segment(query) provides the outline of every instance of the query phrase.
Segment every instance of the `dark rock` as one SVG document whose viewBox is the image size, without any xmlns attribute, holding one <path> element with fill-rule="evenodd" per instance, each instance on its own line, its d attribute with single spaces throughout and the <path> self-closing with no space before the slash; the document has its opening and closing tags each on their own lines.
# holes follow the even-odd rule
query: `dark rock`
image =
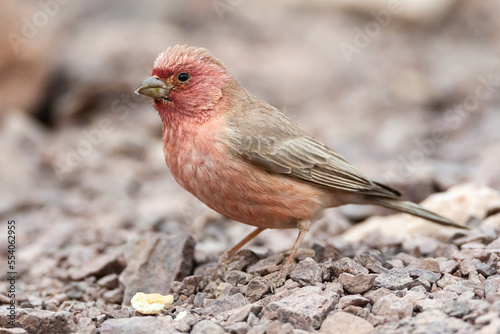
<svg viewBox="0 0 500 334">
<path fill-rule="evenodd" d="M 227 273 L 226 278 L 226 282 L 235 285 L 235 286 L 241 283 L 242 284 L 246 284 L 252 276 L 240 270 L 233 270 L 228 272 Z"/>
<path fill-rule="evenodd" d="M 33 309 L 17 309 L 15 322 L 15 326 L 25 329 L 29 333 L 44 333 L 63 334 L 77 332 L 78 328 L 71 313 L 65 311 L 55 312 Z M 6 309 L 0 309 L 0 327 L 9 327 L 9 317 L 8 319 L 9 311 Z"/>
<path fill-rule="evenodd" d="M 303 286 L 308 285 L 313 285 L 319 282 L 322 282 L 322 275 L 323 273 L 321 267 L 311 258 L 307 258 L 304 260 L 299 262 L 290 274 L 290 278 Z"/>
<path fill-rule="evenodd" d="M 435 283 L 440 279 L 442 275 L 440 273 L 436 273 L 431 271 L 422 269 L 411 268 L 407 270 L 407 271 L 411 278 L 422 278 L 426 280 L 431 283 Z"/>
<path fill-rule="evenodd" d="M 109 291 L 106 291 L 102 296 L 107 302 L 120 304 L 121 303 L 123 302 L 123 291 L 121 288 L 117 288 Z"/>
<path fill-rule="evenodd" d="M 328 243 L 324 246 L 318 245 L 320 244 L 314 243 L 316 244 L 313 244 L 312 248 L 315 252 L 315 257 L 319 263 L 330 260 L 332 262 L 340 258 L 340 257 L 342 253 L 338 248 L 333 245 L 329 243 Z"/>
<path fill-rule="evenodd" d="M 263 317 L 274 320 L 275 319 L 285 323 L 290 323 L 294 328 L 306 330 L 310 330 L 313 328 L 319 328 L 323 320 L 330 311 L 338 302 L 339 296 L 332 292 L 324 292 L 318 287 L 307 286 L 299 289 L 292 294 L 276 302 L 271 303 L 264 308 L 263 313 Z"/>
<path fill-rule="evenodd" d="M 351 258 L 350 258 L 345 257 L 338 260 L 333 263 L 333 268 L 334 274 L 337 278 L 338 277 L 343 273 L 347 273 L 352 275 L 363 274 L 368 274 L 369 271 Z"/>
<path fill-rule="evenodd" d="M 162 234 L 154 234 L 139 237 L 133 240 L 127 245 L 126 252 L 127 266 L 120 276 L 120 281 L 124 287 L 124 304 L 128 305 L 133 295 L 137 292 L 164 294 L 169 291 L 172 281 L 179 281 L 191 273 L 193 265 L 193 255 L 195 242 L 192 236 L 185 234 L 181 234 L 168 237 Z"/>
<path fill-rule="evenodd" d="M 339 277 L 339 283 L 341 283 L 346 291 L 353 294 L 361 294 L 367 291 L 373 287 L 375 279 L 378 277 L 378 274 L 365 274 L 361 273 L 361 274 L 354 275 L 347 273 L 342 273 Z"/>
<path fill-rule="evenodd" d="M 361 334 L 370 333 L 374 328 L 374 326 L 364 319 L 360 317 L 345 312 L 339 311 L 340 312 L 335 312 L 329 315 L 323 322 L 320 329 L 320 333 L 334 334 L 341 333 L 352 333 Z"/>
</svg>

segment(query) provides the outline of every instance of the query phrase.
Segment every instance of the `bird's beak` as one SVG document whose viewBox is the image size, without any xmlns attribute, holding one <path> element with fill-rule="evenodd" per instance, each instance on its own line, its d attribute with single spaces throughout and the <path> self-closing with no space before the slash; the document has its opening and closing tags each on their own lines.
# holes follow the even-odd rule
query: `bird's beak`
<svg viewBox="0 0 500 334">
<path fill-rule="evenodd" d="M 151 76 L 142 82 L 137 88 L 135 92 L 137 94 L 142 94 L 149 97 L 156 99 L 163 98 L 168 98 L 169 92 L 174 88 L 170 85 L 167 85 L 164 81 L 160 80 L 157 76 Z"/>
</svg>

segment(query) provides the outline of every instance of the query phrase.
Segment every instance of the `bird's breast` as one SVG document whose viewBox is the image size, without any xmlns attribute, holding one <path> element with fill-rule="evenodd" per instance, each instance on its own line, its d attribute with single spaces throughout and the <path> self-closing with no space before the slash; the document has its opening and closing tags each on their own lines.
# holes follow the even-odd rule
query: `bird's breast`
<svg viewBox="0 0 500 334">
<path fill-rule="evenodd" d="M 164 151 L 167 165 L 177 182 L 183 187 L 212 209 L 232 219 L 246 224 L 270 228 L 296 228 L 299 221 L 316 219 L 329 204 L 328 194 L 324 189 L 296 180 L 285 175 L 270 173 L 254 165 L 239 158 L 229 155 L 228 143 L 224 139 L 224 124 L 215 122 L 199 128 L 197 132 L 188 132 L 182 129 L 177 129 L 164 132 Z"/>
</svg>

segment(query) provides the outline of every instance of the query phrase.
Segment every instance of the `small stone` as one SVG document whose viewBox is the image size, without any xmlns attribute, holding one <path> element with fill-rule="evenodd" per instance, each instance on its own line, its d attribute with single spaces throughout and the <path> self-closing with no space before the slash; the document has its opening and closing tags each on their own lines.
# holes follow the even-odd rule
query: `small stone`
<svg viewBox="0 0 500 334">
<path fill-rule="evenodd" d="M 418 301 L 426 299 L 427 297 L 425 293 L 418 292 L 412 291 L 408 291 L 403 298 L 404 299 L 410 301 L 413 305 L 415 307 Z"/>
<path fill-rule="evenodd" d="M 284 260 L 284 256 L 281 254 L 278 254 L 271 256 L 261 260 L 252 265 L 248 267 L 247 272 L 251 274 L 258 274 L 264 276 L 279 270 L 279 264 Z"/>
<path fill-rule="evenodd" d="M 343 273 L 348 273 L 352 275 L 363 274 L 368 274 L 369 272 L 368 270 L 352 259 L 350 258 L 345 257 L 338 260 L 333 263 L 333 268 L 334 274 L 337 278 L 338 277 Z"/>
<path fill-rule="evenodd" d="M 0 328 L 0 334 L 28 334 L 28 333 L 25 329 L 21 328 Z"/>
<path fill-rule="evenodd" d="M 436 282 L 436 283 L 438 287 L 443 288 L 444 288 L 449 285 L 455 283 L 462 281 L 462 279 L 458 277 L 446 273 L 442 276 L 443 277 Z"/>
<path fill-rule="evenodd" d="M 114 289 L 118 287 L 119 283 L 118 275 L 116 273 L 112 273 L 110 274 L 105 276 L 99 279 L 96 283 L 100 286 L 104 287 L 111 290 L 112 289 Z"/>
<path fill-rule="evenodd" d="M 439 299 L 424 299 L 416 302 L 415 307 L 418 310 L 422 312 L 427 310 L 434 309 L 441 309 L 443 305 L 443 300 Z"/>
<path fill-rule="evenodd" d="M 227 271 L 243 271 L 252 265 L 259 261 L 258 255 L 252 251 L 248 249 L 241 249 L 237 253 L 233 255 L 231 259 L 235 259 L 237 260 L 230 261 L 227 267 Z"/>
<path fill-rule="evenodd" d="M 436 273 L 441 273 L 441 269 L 439 263 L 436 259 L 432 258 L 424 258 L 420 263 L 418 267 L 420 269 L 427 270 Z"/>
<path fill-rule="evenodd" d="M 297 290 L 292 294 L 278 301 L 268 304 L 263 311 L 263 317 L 273 320 L 277 319 L 285 323 L 289 323 L 295 328 L 305 330 L 310 330 L 313 328 L 319 328 L 323 319 L 338 302 L 339 296 L 331 291 L 327 292 L 322 291 L 319 287 L 307 286 Z"/>
<path fill-rule="evenodd" d="M 350 293 L 355 294 L 361 294 L 369 290 L 374 286 L 374 282 L 379 275 L 377 274 L 365 274 L 361 273 L 361 274 L 354 275 L 347 273 L 342 273 L 339 277 L 339 282 L 343 285 L 344 289 Z"/>
<path fill-rule="evenodd" d="M 120 273 L 125 268 L 125 264 L 120 254 L 116 253 L 117 254 L 105 254 L 101 255 L 96 258 L 91 260 L 83 265 L 76 268 L 71 274 L 71 279 L 75 281 L 82 280 L 87 277 L 92 276 L 102 277 L 111 273 Z"/>
<path fill-rule="evenodd" d="M 392 321 L 396 321 L 403 318 L 412 316 L 413 310 L 413 304 L 407 300 L 398 297 L 392 294 L 380 298 L 373 306 L 372 311 L 375 315 L 388 316 Z"/>
<path fill-rule="evenodd" d="M 103 298 L 108 302 L 112 303 L 121 304 L 123 300 L 123 291 L 121 288 L 117 288 L 109 291 L 107 291 L 103 294 Z"/>
<path fill-rule="evenodd" d="M 226 332 L 226 333 L 235 334 L 245 334 L 249 332 L 250 326 L 245 322 L 238 322 L 231 325 L 225 326 L 224 328 Z"/>
<path fill-rule="evenodd" d="M 239 270 L 233 270 L 228 272 L 227 273 L 226 278 L 226 282 L 236 286 L 236 285 L 241 284 L 247 284 L 251 276 L 251 275 Z"/>
<path fill-rule="evenodd" d="M 360 295 L 346 295 L 348 296 L 341 297 L 339 301 L 338 306 L 339 309 L 343 309 L 349 306 L 356 306 L 363 307 L 369 303 L 370 301 L 369 299 L 364 297 Z"/>
<path fill-rule="evenodd" d="M 413 280 L 407 272 L 396 269 L 391 269 L 389 272 L 380 274 L 373 282 L 375 286 L 384 287 L 391 290 L 400 290 L 404 289 L 411 288 L 413 284 Z"/>
<path fill-rule="evenodd" d="M 202 320 L 194 325 L 191 331 L 191 334 L 223 334 L 225 333 L 224 329 L 220 326 L 211 321 L 207 320 Z"/>
<path fill-rule="evenodd" d="M 381 289 L 372 290 L 367 292 L 364 296 L 365 297 L 369 299 L 371 304 L 373 305 L 374 304 L 381 298 L 388 295 L 393 294 L 394 294 L 392 291 L 386 288 L 379 288 Z"/>
<path fill-rule="evenodd" d="M 431 283 L 435 283 L 443 276 L 439 273 L 437 273 L 427 270 L 422 269 L 418 269 L 414 268 L 416 269 L 411 269 L 407 270 L 408 274 L 413 278 L 422 278 L 426 280 Z"/>
<path fill-rule="evenodd" d="M 178 293 L 178 294 L 188 296 L 193 295 L 196 293 L 201 282 L 203 282 L 203 277 L 200 275 L 194 275 L 190 276 L 187 276 L 183 278 L 182 282 L 178 282 L 176 281 L 172 282 L 171 288 L 173 292 Z"/>
<path fill-rule="evenodd" d="M 477 259 L 465 259 L 460 262 L 459 268 L 463 275 L 468 275 L 473 272 L 476 272 L 479 267 L 481 263 L 481 261 Z"/>
<path fill-rule="evenodd" d="M 290 274 L 290 278 L 303 286 L 308 285 L 314 285 L 319 282 L 322 282 L 322 275 L 323 273 L 321 268 L 312 258 L 308 257 L 302 261 L 300 261 Z"/>
<path fill-rule="evenodd" d="M 267 326 L 266 330 L 266 334 L 294 334 L 294 327 L 289 323 L 284 323 L 278 320 L 274 320 Z"/>
<path fill-rule="evenodd" d="M 60 334 L 77 332 L 78 328 L 71 313 L 65 311 L 55 312 L 33 309 L 18 309 L 16 315 L 15 326 L 23 328 L 29 333 L 49 333 Z M 7 326 L 9 319 L 9 310 L 5 309 L 0 309 L 0 326 Z"/>
<path fill-rule="evenodd" d="M 100 334 L 114 334 L 118 333 L 123 334 L 150 333 L 158 333 L 173 334 L 182 333 L 171 327 L 165 318 L 153 317 L 130 317 L 132 318 L 113 319 L 109 319 L 103 322 L 100 328 Z"/>
<path fill-rule="evenodd" d="M 248 299 L 240 293 L 239 293 L 226 297 L 220 298 L 215 300 L 211 306 L 209 307 L 209 311 L 213 314 L 217 314 L 241 307 L 249 303 Z"/>
<path fill-rule="evenodd" d="M 439 258 L 438 260 L 440 268 L 441 273 L 446 273 L 450 274 L 454 272 L 459 268 L 459 264 L 458 262 L 454 260 L 450 260 L 442 258 Z"/>
<path fill-rule="evenodd" d="M 359 334 L 370 333 L 374 328 L 374 326 L 364 319 L 360 317 L 345 312 L 339 311 L 340 312 L 335 312 L 328 316 L 323 322 L 320 329 L 320 333 L 334 334 L 341 333 L 354 333 Z"/>
<path fill-rule="evenodd" d="M 256 277 L 249 282 L 247 288 L 246 297 L 252 302 L 254 302 L 260 299 L 269 289 L 269 284 L 267 280 L 265 278 L 261 277 Z"/>
</svg>

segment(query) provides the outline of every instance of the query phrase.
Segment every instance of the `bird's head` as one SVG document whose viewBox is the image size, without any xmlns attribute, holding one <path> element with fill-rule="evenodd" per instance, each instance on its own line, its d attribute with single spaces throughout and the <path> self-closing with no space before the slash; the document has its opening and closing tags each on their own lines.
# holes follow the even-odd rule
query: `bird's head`
<svg viewBox="0 0 500 334">
<path fill-rule="evenodd" d="M 210 55 L 209 51 L 203 48 L 191 47 L 177 45 L 169 48 L 158 56 L 155 62 L 151 77 L 147 79 L 136 88 L 136 93 L 154 98 L 154 105 L 165 123 L 172 119 L 185 116 L 202 121 L 217 111 L 217 105 L 221 102 L 223 95 L 221 90 L 231 76 L 220 61 Z"/>
</svg>

